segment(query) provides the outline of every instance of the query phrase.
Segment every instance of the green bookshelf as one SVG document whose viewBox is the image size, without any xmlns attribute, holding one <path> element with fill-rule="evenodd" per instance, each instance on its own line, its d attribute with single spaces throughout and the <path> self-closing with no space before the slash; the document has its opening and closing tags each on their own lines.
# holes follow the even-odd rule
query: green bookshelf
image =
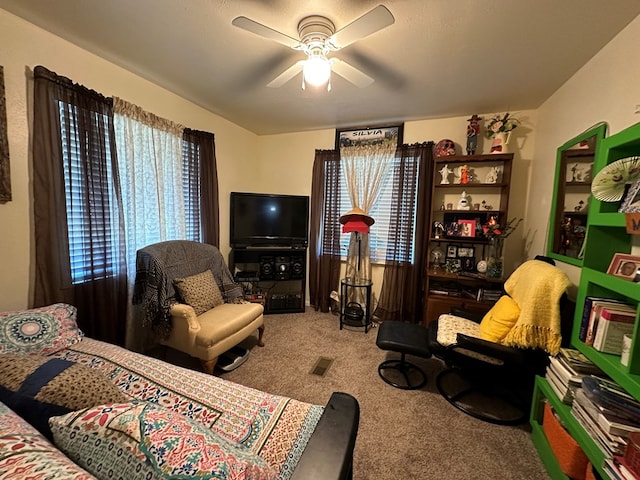
<svg viewBox="0 0 640 480">
<path fill-rule="evenodd" d="M 636 318 L 628 366 L 620 364 L 620 356 L 599 352 L 579 339 L 580 324 L 582 320 L 584 301 L 587 296 L 595 296 L 615 298 L 637 306 L 640 302 L 640 285 L 606 273 L 615 253 L 632 253 L 632 247 L 640 248 L 640 239 L 626 233 L 624 213 L 617 213 L 621 202 L 601 202 L 591 196 L 586 240 L 571 341 L 572 346 L 583 353 L 635 398 L 640 399 L 640 321 Z M 542 430 L 542 408 L 546 400 L 553 407 L 565 428 L 578 443 L 603 478 L 609 478 L 602 468 L 604 456 L 587 433 L 571 414 L 570 406 L 562 404 L 544 378 L 536 378 L 530 422 L 532 429 L 532 440 L 551 477 L 555 479 L 566 479 L 557 462 Z M 617 160 L 631 156 L 640 156 L 640 124 L 636 124 L 618 133 L 602 140 L 594 162 L 594 172 Z"/>
</svg>

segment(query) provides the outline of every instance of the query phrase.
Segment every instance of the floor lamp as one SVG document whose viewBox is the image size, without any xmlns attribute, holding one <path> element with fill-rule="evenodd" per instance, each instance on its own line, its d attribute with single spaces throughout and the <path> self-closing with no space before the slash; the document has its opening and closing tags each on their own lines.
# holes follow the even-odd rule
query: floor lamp
<svg viewBox="0 0 640 480">
<path fill-rule="evenodd" d="M 357 271 L 360 272 L 361 260 L 361 234 L 368 234 L 371 226 L 375 223 L 374 219 L 361 209 L 356 207 L 351 210 L 340 217 L 339 221 L 343 225 L 342 230 L 343 233 L 356 233 L 357 251 Z"/>
</svg>

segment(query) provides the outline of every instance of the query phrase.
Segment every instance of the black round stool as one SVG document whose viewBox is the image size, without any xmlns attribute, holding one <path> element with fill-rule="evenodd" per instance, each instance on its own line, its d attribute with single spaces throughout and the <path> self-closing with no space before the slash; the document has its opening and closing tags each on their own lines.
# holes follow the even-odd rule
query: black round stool
<svg viewBox="0 0 640 480">
<path fill-rule="evenodd" d="M 427 381 L 426 375 L 423 370 L 416 365 L 406 361 L 405 356 L 407 354 L 430 359 L 431 354 L 428 348 L 427 337 L 428 339 L 427 329 L 421 325 L 395 321 L 385 321 L 379 325 L 376 343 L 380 349 L 401 353 L 400 359 L 387 360 L 378 365 L 378 373 L 383 380 L 394 387 L 402 389 L 418 389 L 424 386 Z M 394 379 L 389 374 L 389 370 L 395 371 Z"/>
</svg>

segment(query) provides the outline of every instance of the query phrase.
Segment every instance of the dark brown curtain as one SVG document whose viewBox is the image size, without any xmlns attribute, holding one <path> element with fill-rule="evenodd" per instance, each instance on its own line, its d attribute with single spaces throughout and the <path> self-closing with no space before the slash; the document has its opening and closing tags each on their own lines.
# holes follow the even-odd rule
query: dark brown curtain
<svg viewBox="0 0 640 480">
<path fill-rule="evenodd" d="M 386 260 L 379 300 L 374 316 L 380 320 L 399 320 L 417 323 L 421 321 L 422 312 L 424 276 L 426 269 L 426 242 L 429 237 L 429 211 L 433 165 L 433 141 L 410 145 L 404 145 L 397 150 L 401 160 L 395 164 L 394 178 L 399 182 L 395 186 L 392 200 L 388 242 L 388 258 L 406 260 Z M 413 262 L 409 261 L 408 253 L 415 246 Z M 413 235 L 409 234 L 411 228 L 415 228 L 415 243 L 411 244 Z M 413 211 L 415 207 L 415 224 L 413 224 Z M 413 204 L 417 191 L 416 205 Z M 406 234 L 398 235 L 401 231 Z"/>
<path fill-rule="evenodd" d="M 118 186 L 116 157 L 111 100 L 70 80 L 39 66 L 34 71 L 33 182 L 35 253 L 35 272 L 33 306 L 42 306 L 57 302 L 64 302 L 77 306 L 79 327 L 90 337 L 124 346 L 127 295 L 127 277 L 123 231 L 122 209 L 117 200 L 121 198 Z M 70 259 L 69 227 L 85 242 L 81 258 Z M 67 214 L 67 203 L 71 206 L 75 216 Z M 65 187 L 65 178 L 71 183 Z"/>
<path fill-rule="evenodd" d="M 312 178 L 309 255 L 309 281 L 310 303 L 315 309 L 327 313 L 331 304 L 330 293 L 338 290 L 341 264 L 339 211 L 340 203 L 339 191 L 340 159 L 339 151 L 334 150 L 316 150 Z"/>
<path fill-rule="evenodd" d="M 189 193 L 190 197 L 194 199 L 194 217 L 200 220 L 203 242 L 219 247 L 219 192 L 215 146 L 215 138 L 213 133 L 189 129 L 185 129 L 183 134 L 186 162 L 194 168 L 198 167 L 194 174 L 186 176 L 188 183 L 188 191 L 192 192 L 199 191 L 199 198 L 195 194 Z M 195 203 L 199 204 L 199 208 L 195 207 Z"/>
</svg>

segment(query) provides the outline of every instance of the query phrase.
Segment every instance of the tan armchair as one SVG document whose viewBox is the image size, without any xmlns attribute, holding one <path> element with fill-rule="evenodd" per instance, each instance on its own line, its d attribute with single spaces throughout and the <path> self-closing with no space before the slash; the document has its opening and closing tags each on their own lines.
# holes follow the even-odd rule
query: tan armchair
<svg viewBox="0 0 640 480">
<path fill-rule="evenodd" d="M 233 304 L 226 303 L 196 316 L 194 309 L 190 305 L 182 304 L 176 304 L 171 307 L 170 312 L 173 326 L 169 338 L 161 339 L 161 343 L 200 359 L 204 372 L 212 373 L 219 356 L 252 334 L 256 329 L 259 331 L 258 346 L 265 346 L 262 339 L 264 331 L 263 305 L 251 303 Z"/>
<path fill-rule="evenodd" d="M 263 347 L 264 322 L 262 305 L 244 301 L 241 287 L 235 283 L 218 249 L 211 245 L 190 241 L 177 240 L 152 244 L 137 251 L 136 280 L 132 303 L 142 305 L 144 312 L 143 325 L 151 328 L 160 343 L 200 359 L 204 371 L 212 374 L 219 356 L 258 330 L 258 345 Z M 195 284 L 195 300 L 191 294 L 188 305 L 176 290 L 175 279 L 195 281 L 202 275 L 211 279 L 202 285 Z"/>
</svg>

